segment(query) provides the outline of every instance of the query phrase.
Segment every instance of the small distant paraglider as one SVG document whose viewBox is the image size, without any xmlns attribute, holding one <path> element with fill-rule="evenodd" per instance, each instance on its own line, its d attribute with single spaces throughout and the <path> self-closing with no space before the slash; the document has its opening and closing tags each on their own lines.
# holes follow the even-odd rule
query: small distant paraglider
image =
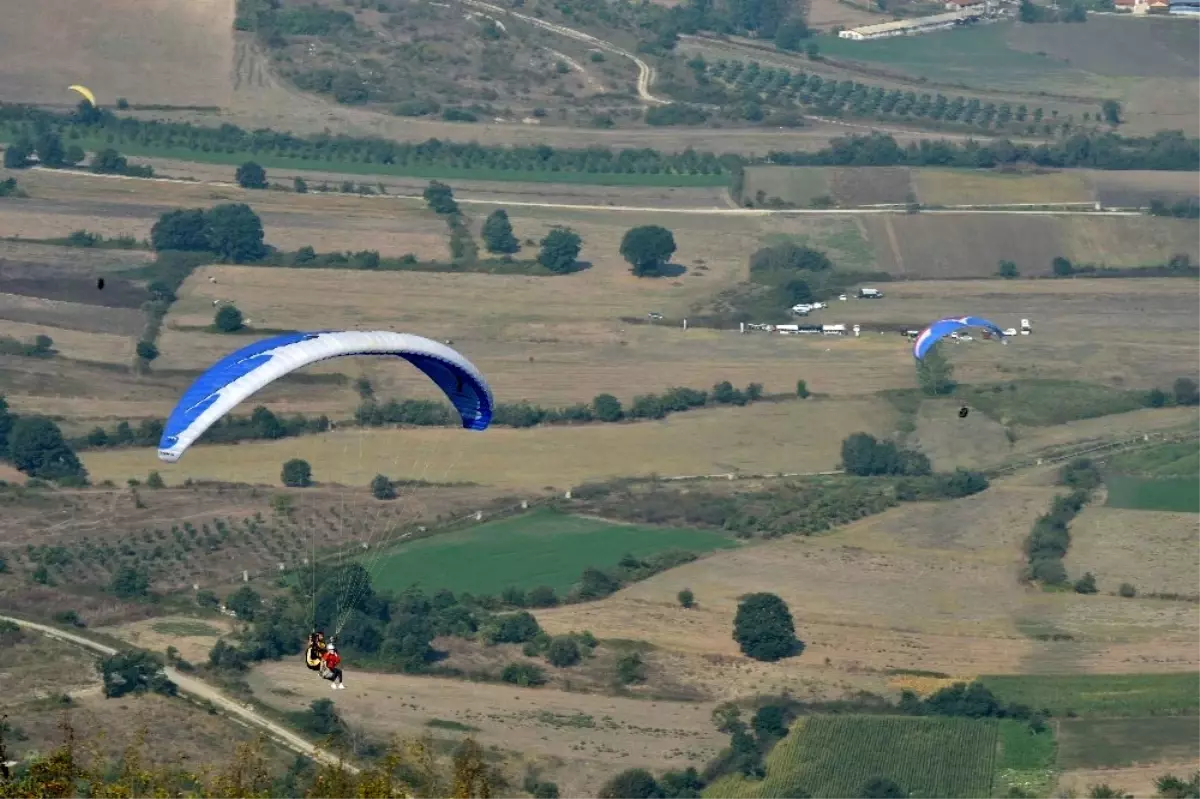
<svg viewBox="0 0 1200 799">
<path fill-rule="evenodd" d="M 99 277 L 97 281 L 97 290 L 103 290 L 105 286 L 105 281 L 103 277 Z"/>
<path fill-rule="evenodd" d="M 85 98 L 93 107 L 97 107 L 97 105 L 95 97 L 91 90 L 84 86 L 76 84 L 66 87 L 71 91 L 75 91 Z"/>
<path fill-rule="evenodd" d="M 966 418 L 969 414 L 969 408 L 965 406 L 959 408 L 958 414 L 959 418 Z"/>
</svg>

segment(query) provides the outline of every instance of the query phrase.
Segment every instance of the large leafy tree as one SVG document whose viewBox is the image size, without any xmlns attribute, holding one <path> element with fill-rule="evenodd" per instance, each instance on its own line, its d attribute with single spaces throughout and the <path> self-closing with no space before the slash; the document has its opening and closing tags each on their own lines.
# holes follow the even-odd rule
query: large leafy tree
<svg viewBox="0 0 1200 799">
<path fill-rule="evenodd" d="M 438 181 L 431 181 L 424 191 L 423 196 L 429 208 L 437 214 L 444 215 L 457 213 L 459 209 L 457 203 L 454 199 L 451 187 Z"/>
<path fill-rule="evenodd" d="M 930 396 L 940 396 L 952 393 L 957 385 L 953 380 L 953 366 L 942 353 L 939 344 L 935 344 L 916 364 L 918 382 L 923 393 Z"/>
<path fill-rule="evenodd" d="M 141 693 L 151 691 L 173 696 L 177 691 L 177 686 L 164 675 L 162 666 L 151 653 L 137 649 L 112 655 L 99 661 L 96 666 L 103 679 L 103 691 L 106 698 L 115 698 L 131 693 Z"/>
<path fill-rule="evenodd" d="M 774 661 L 801 653 L 805 644 L 796 638 L 793 619 L 787 604 L 774 593 L 752 593 L 741 600 L 735 617 L 733 637 L 738 643 L 743 653 L 752 658 L 763 661 Z"/>
<path fill-rule="evenodd" d="M 209 248 L 226 262 L 239 263 L 251 262 L 262 258 L 267 252 L 264 242 L 264 232 L 261 220 L 247 204 L 224 204 L 213 207 L 207 214 L 209 233 Z"/>
<path fill-rule="evenodd" d="M 571 271 L 575 268 L 582 245 L 582 241 L 579 235 L 569 228 L 554 228 L 541 242 L 541 250 L 538 256 L 539 263 L 552 272 L 559 274 L 563 274 Z"/>
<path fill-rule="evenodd" d="M 497 209 L 488 216 L 484 223 L 482 230 L 482 237 L 489 252 L 508 255 L 516 252 L 520 249 L 520 244 L 514 234 L 508 215 L 504 209 Z"/>
<path fill-rule="evenodd" d="M 633 228 L 627 231 L 622 240 L 619 250 L 622 256 L 631 266 L 633 274 L 639 277 L 659 275 L 677 249 L 675 240 L 671 231 L 658 225 L 648 225 Z"/>
<path fill-rule="evenodd" d="M 51 480 L 74 479 L 79 480 L 86 479 L 87 473 L 75 453 L 66 442 L 57 424 L 46 417 L 32 416 L 18 418 L 8 434 L 8 446 L 10 458 L 15 467 L 32 477 Z"/>
<path fill-rule="evenodd" d="M 260 165 L 252 161 L 248 161 L 239 166 L 236 172 L 235 178 L 237 183 L 243 188 L 250 189 L 266 189 L 268 186 L 268 181 L 265 169 Z"/>
<path fill-rule="evenodd" d="M 210 245 L 209 222 L 204 209 L 181 209 L 162 214 L 151 229 L 151 241 L 155 250 L 207 251 Z"/>
</svg>

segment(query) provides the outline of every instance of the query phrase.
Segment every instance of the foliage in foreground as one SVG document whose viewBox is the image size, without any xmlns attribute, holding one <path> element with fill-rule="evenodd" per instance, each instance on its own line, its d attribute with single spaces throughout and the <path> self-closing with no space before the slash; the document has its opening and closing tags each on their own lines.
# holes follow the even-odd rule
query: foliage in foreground
<svg viewBox="0 0 1200 799">
<path fill-rule="evenodd" d="M 486 761 L 481 747 L 470 736 L 459 743 L 448 764 L 439 761 L 432 739 L 397 740 L 383 750 L 382 755 L 359 771 L 348 764 L 340 754 L 334 762 L 317 764 L 299 756 L 283 774 L 271 766 L 266 738 L 239 745 L 228 762 L 202 764 L 195 771 L 157 761 L 146 744 L 148 733 L 114 760 L 87 754 L 87 741 L 79 739 L 68 714 L 61 723 L 62 743 L 47 754 L 36 756 L 11 768 L 4 765 L 8 757 L 0 725 L 0 797 L 135 796 L 242 797 L 351 797 L 390 799 L 394 797 L 490 797 L 507 787 L 503 775 Z M 104 730 L 91 730 L 88 737 L 101 738 Z"/>
</svg>

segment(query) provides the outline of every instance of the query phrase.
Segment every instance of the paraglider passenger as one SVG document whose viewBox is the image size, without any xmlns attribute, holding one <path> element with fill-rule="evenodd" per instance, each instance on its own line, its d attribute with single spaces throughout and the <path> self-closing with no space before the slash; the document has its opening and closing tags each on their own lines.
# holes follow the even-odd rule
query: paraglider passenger
<svg viewBox="0 0 1200 799">
<path fill-rule="evenodd" d="M 331 690 L 344 689 L 344 685 L 342 681 L 342 670 L 338 667 L 341 660 L 332 643 L 328 645 L 327 650 L 322 660 L 321 676 L 326 679 L 331 681 Z"/>
</svg>

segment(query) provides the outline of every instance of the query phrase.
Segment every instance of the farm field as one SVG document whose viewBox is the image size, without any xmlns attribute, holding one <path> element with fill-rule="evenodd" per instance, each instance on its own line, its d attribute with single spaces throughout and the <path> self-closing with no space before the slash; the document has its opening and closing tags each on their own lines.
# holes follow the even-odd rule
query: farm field
<svg viewBox="0 0 1200 799">
<path fill-rule="evenodd" d="M 586 567 L 612 568 L 625 553 L 643 559 L 667 550 L 683 550 L 699 553 L 736 546 L 729 537 L 710 531 L 618 524 L 546 511 L 535 512 L 397 546 L 394 551 L 373 557 L 369 562 L 376 589 L 400 591 L 415 584 L 431 593 L 437 589 L 495 595 L 511 585 L 525 590 L 548 585 L 564 596 Z"/>
<path fill-rule="evenodd" d="M 1200 566 L 1197 562 L 1197 518 L 1194 512 L 1186 513 L 1123 509 L 1093 504 L 1085 508 L 1071 525 L 1072 541 L 1064 562 L 1070 574 L 1094 573 L 1100 591 L 1114 593 L 1122 583 L 1130 583 L 1140 593 L 1195 595 L 1200 581 Z"/>
<path fill-rule="evenodd" d="M 1048 726 L 1039 732 L 1034 732 L 1028 723 L 1010 719 L 999 719 L 997 731 L 997 743 L 992 796 L 1004 796 L 1014 787 L 1037 796 L 1048 795 L 1054 784 L 1057 750 L 1054 730 Z"/>
<path fill-rule="evenodd" d="M 803 717 L 767 759 L 767 775 L 760 783 L 740 777 L 724 778 L 705 789 L 704 796 L 752 799 L 804 795 L 816 797 L 856 796 L 871 778 L 881 777 L 891 779 L 912 795 L 928 797 L 990 797 L 997 728 L 995 720 L 951 719 L 843 715 Z"/>
<path fill-rule="evenodd" d="M 1200 513 L 1200 488 L 1195 477 L 1187 478 L 1146 478 L 1113 476 L 1106 479 L 1107 503 L 1110 507 L 1138 510 L 1167 511 L 1183 513 Z"/>
<path fill-rule="evenodd" d="M 1200 745 L 1196 733 L 1200 720 L 1195 715 L 1169 718 L 1063 719 L 1055 722 L 1058 745 L 1058 766 L 1065 770 L 1127 767 L 1155 762 L 1200 764 Z"/>
<path fill-rule="evenodd" d="M 469 726 L 481 746 L 498 749 L 498 755 L 506 760 L 521 752 L 518 762 L 507 769 L 518 776 L 526 763 L 537 765 L 544 778 L 558 782 L 562 796 L 592 796 L 602 782 L 622 768 L 644 767 L 653 769 L 699 767 L 725 745 L 727 738 L 715 730 L 710 718 L 713 703 L 657 701 L 560 691 L 547 687 L 535 689 L 432 677 L 347 672 L 346 689 L 337 695 L 338 710 L 373 734 L 387 736 L 445 735 L 429 723 L 435 719 Z M 324 684 L 296 665 L 286 662 L 261 665 L 247 679 L 257 699 L 281 710 L 301 710 L 329 693 Z M 450 738 L 459 739 L 462 733 L 450 732 Z"/>
<path fill-rule="evenodd" d="M 1191 442 L 1176 442 L 1126 453 L 1119 453 L 1106 461 L 1106 470 L 1111 474 L 1139 476 L 1167 477 L 1184 476 L 1200 476 L 1200 453 Z"/>
<path fill-rule="evenodd" d="M 1194 671 L 1169 674 L 1018 675 L 985 676 L 979 679 L 998 697 L 1005 701 L 1021 703 L 1031 707 L 1048 709 L 1053 716 L 1063 716 L 1071 712 L 1082 718 L 1134 718 L 1148 716 L 1194 716 L 1200 705 L 1200 676 Z"/>
<path fill-rule="evenodd" d="M 430 524 L 479 510 L 509 509 L 517 503 L 511 499 L 498 505 L 496 491 L 475 487 L 403 487 L 403 501 L 381 503 L 369 498 L 365 486 L 360 489 L 315 489 L 286 493 L 290 510 L 285 514 L 275 510 L 271 494 L 246 487 L 211 486 L 182 489 L 140 489 L 136 496 L 127 489 L 96 489 L 48 492 L 5 489 L 0 535 L 9 572 L 0 573 L 0 591 L 13 611 L 36 609 L 48 616 L 65 602 L 95 626 L 114 616 L 124 621 L 132 608 L 144 616 L 153 614 L 153 607 L 121 604 L 111 596 L 87 591 L 77 594 L 53 586 L 106 586 L 119 568 L 134 565 L 145 570 L 155 591 L 190 590 L 195 584 L 212 590 L 241 578 L 243 569 L 256 577 L 276 574 L 281 563 L 297 569 L 308 552 L 379 540 L 387 528 L 414 523 Z M 46 566 L 51 586 L 32 586 L 28 576 L 40 565 Z M 144 481 L 147 469 L 137 475 Z"/>
<path fill-rule="evenodd" d="M 745 472 L 749 474 L 828 471 L 837 467 L 842 438 L 862 429 L 886 432 L 888 408 L 876 400 L 846 400 L 809 404 L 800 402 L 762 403 L 743 408 L 699 410 L 648 423 L 540 427 L 526 430 L 495 428 L 481 435 L 447 429 L 346 430 L 292 439 L 227 446 L 198 446 L 162 476 L 171 486 L 187 479 L 222 479 L 277 486 L 281 463 L 297 456 L 313 464 L 314 480 L 366 486 L 375 475 L 383 472 L 393 479 L 419 479 L 475 483 L 513 491 L 538 492 L 549 485 L 560 491 L 582 483 L 624 476 L 681 475 Z M 154 449 L 85 452 L 83 460 L 94 480 L 122 480 L 158 467 Z M 819 440 L 812 440 L 815 429 L 824 433 Z M 770 435 L 770 445 L 760 443 Z"/>
</svg>

